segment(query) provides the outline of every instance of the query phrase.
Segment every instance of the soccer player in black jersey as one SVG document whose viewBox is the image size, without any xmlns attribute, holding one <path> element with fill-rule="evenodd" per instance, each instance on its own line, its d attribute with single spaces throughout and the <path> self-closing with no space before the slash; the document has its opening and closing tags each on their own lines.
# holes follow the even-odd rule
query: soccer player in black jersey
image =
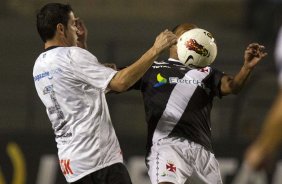
<svg viewBox="0 0 282 184">
<path fill-rule="evenodd" d="M 251 43 L 246 49 L 244 55 L 244 62 L 239 72 L 234 76 L 227 75 L 214 68 L 209 66 L 204 68 L 189 68 L 179 61 L 175 44 L 170 49 L 170 58 L 163 61 L 156 61 L 145 74 L 139 82 L 135 84 L 134 88 L 142 91 L 145 108 L 146 118 L 148 126 L 147 151 L 146 162 L 150 179 L 153 184 L 184 184 L 187 180 L 190 183 L 203 183 L 218 184 L 222 183 L 218 163 L 214 155 L 211 140 L 211 128 L 210 115 L 212 107 L 213 98 L 216 96 L 220 98 L 225 95 L 238 93 L 244 84 L 251 72 L 260 61 L 263 58 L 267 55 L 264 51 L 264 46 L 255 43 Z M 176 27 L 173 31 L 178 37 L 188 30 L 198 27 L 196 25 L 185 23 Z"/>
</svg>

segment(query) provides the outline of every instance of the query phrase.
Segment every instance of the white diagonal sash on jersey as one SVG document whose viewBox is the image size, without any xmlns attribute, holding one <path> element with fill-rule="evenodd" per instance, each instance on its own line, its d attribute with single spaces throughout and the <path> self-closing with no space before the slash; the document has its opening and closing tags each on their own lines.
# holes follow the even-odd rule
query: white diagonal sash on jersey
<svg viewBox="0 0 282 184">
<path fill-rule="evenodd" d="M 182 82 L 177 83 L 170 95 L 168 102 L 164 111 L 158 123 L 153 136 L 153 143 L 154 143 L 163 138 L 169 135 L 177 123 L 179 121 L 191 98 L 196 89 L 202 81 L 210 72 L 210 68 L 208 66 L 205 71 L 202 72 L 196 69 L 188 71 L 182 79 L 180 79 Z M 189 82 L 190 80 L 190 83 L 186 83 Z"/>
</svg>

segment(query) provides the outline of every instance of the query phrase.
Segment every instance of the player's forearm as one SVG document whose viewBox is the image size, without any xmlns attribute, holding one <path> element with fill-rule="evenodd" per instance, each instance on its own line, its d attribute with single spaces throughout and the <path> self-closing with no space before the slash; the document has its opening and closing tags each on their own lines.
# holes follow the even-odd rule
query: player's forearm
<svg viewBox="0 0 282 184">
<path fill-rule="evenodd" d="M 280 123 L 276 121 L 277 122 L 271 122 L 274 124 L 270 125 L 273 127 L 266 127 L 261 134 L 261 135 L 258 139 L 258 146 L 260 147 L 263 154 L 264 155 L 272 154 L 277 148 L 281 143 L 281 125 Z"/>
<path fill-rule="evenodd" d="M 247 68 L 243 66 L 240 70 L 235 76 L 229 83 L 230 93 L 235 94 L 239 93 L 240 91 L 244 86 L 251 72 L 251 69 Z"/>
<path fill-rule="evenodd" d="M 282 128 L 282 115 L 281 111 L 282 107 L 282 92 L 280 92 L 279 96 L 276 98 L 274 104 L 268 114 L 268 115 L 264 121 L 262 130 L 257 140 L 257 142 L 262 149 L 263 151 L 272 152 L 281 144 L 282 140 L 281 132 Z"/>
<path fill-rule="evenodd" d="M 149 68 L 155 60 L 156 60 L 160 53 L 172 45 L 176 43 L 177 39 L 176 35 L 174 35 L 171 31 L 165 30 L 158 35 L 154 43 L 153 47 L 148 50 L 141 58 L 134 63 L 128 67 L 118 72 L 111 81 L 108 87 L 112 90 L 114 91 L 121 92 L 126 90 L 139 80 Z"/>
<path fill-rule="evenodd" d="M 159 53 L 155 47 L 153 47 L 147 51 L 144 55 L 134 63 L 131 65 L 119 71 L 114 77 L 110 83 L 110 89 L 115 90 L 113 91 L 121 92 L 126 90 L 134 84 L 142 77 L 159 55 Z"/>
</svg>

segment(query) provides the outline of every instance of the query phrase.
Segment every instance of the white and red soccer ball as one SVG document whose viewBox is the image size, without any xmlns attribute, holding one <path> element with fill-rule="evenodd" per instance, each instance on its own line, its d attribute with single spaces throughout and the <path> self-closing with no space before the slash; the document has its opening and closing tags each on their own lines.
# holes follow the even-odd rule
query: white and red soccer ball
<svg viewBox="0 0 282 184">
<path fill-rule="evenodd" d="M 181 62 L 187 66 L 190 67 L 194 67 L 198 68 L 205 67 L 211 64 L 212 64 L 216 57 L 217 53 L 217 46 L 215 42 L 215 40 L 211 33 L 206 30 L 199 28 L 194 28 L 184 33 L 178 38 L 177 47 L 177 52 L 180 63 Z"/>
</svg>

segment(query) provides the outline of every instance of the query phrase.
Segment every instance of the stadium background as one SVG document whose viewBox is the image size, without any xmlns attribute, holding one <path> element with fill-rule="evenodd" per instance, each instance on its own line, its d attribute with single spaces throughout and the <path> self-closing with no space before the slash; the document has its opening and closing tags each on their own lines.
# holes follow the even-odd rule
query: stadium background
<svg viewBox="0 0 282 184">
<path fill-rule="evenodd" d="M 55 2 L 69 2 L 73 7 L 77 15 L 84 20 L 89 31 L 88 42 L 89 49 L 102 63 L 113 62 L 120 66 L 128 65 L 134 61 L 153 44 L 155 37 L 164 29 L 172 29 L 175 25 L 185 22 L 191 22 L 196 24 L 200 27 L 208 30 L 215 36 L 219 50 L 214 66 L 227 73 L 234 74 L 239 70 L 243 60 L 243 53 L 246 46 L 251 42 L 256 41 L 267 46 L 268 57 L 253 72 L 247 85 L 239 95 L 225 97 L 221 100 L 215 99 L 212 113 L 213 135 L 216 155 L 220 160 L 224 183 L 231 183 L 239 169 L 245 148 L 257 134 L 263 119 L 269 108 L 277 91 L 276 71 L 273 56 L 273 51 L 276 33 L 282 19 L 281 9 L 282 5 L 282 0 L 157 0 L 76 0 L 65 1 L 59 0 Z M 0 36 L 1 40 L 0 53 L 0 85 L 0 184 L 61 184 L 65 183 L 57 162 L 56 153 L 56 147 L 51 127 L 44 108 L 35 92 L 32 75 L 32 69 L 35 59 L 44 47 L 35 29 L 35 12 L 44 4 L 52 1 L 42 0 L 0 0 Z M 112 119 L 123 150 L 127 165 L 131 173 L 134 183 L 149 183 L 144 162 L 146 131 L 146 126 L 141 96 L 136 90 L 122 94 L 116 95 L 107 95 Z M 277 183 L 278 164 L 274 164 L 265 175 L 270 179 L 267 183 Z M 168 54 L 163 54 L 160 58 L 165 58 Z"/>
</svg>

